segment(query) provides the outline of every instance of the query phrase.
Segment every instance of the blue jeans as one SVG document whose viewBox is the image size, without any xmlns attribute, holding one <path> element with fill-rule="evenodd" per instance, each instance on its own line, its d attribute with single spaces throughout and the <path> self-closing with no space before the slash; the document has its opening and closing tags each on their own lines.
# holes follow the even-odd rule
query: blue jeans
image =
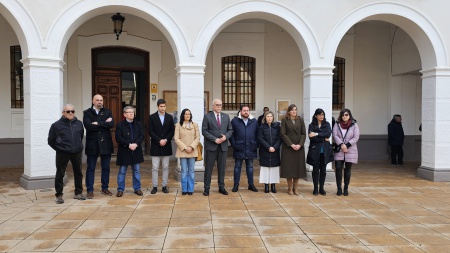
<svg viewBox="0 0 450 253">
<path fill-rule="evenodd" d="M 248 159 L 235 159 L 234 176 L 234 182 L 235 184 L 239 184 L 240 180 L 242 164 L 243 161 L 245 160 L 246 168 L 246 172 L 248 180 L 248 184 L 250 185 L 254 183 L 253 178 L 253 158 L 246 158 Z"/>
<path fill-rule="evenodd" d="M 87 155 L 87 162 L 86 177 L 85 181 L 87 192 L 93 192 L 94 179 L 95 175 L 95 170 L 98 156 L 100 156 L 101 160 L 101 169 L 102 167 L 101 176 L 101 189 L 104 190 L 108 189 L 109 185 L 110 170 L 110 166 L 111 154 L 102 154 L 100 155 Z"/>
<path fill-rule="evenodd" d="M 182 192 L 194 192 L 194 179 L 195 175 L 194 173 L 195 161 L 195 157 L 191 158 L 180 158 L 181 172 L 181 184 Z"/>
<path fill-rule="evenodd" d="M 140 190 L 141 188 L 140 175 L 140 164 L 138 163 L 131 165 L 131 166 L 133 174 L 133 185 L 134 191 Z M 119 171 L 117 177 L 118 188 L 117 191 L 121 191 L 123 192 L 125 188 L 125 181 L 126 173 L 128 165 L 122 165 L 119 167 Z"/>
</svg>

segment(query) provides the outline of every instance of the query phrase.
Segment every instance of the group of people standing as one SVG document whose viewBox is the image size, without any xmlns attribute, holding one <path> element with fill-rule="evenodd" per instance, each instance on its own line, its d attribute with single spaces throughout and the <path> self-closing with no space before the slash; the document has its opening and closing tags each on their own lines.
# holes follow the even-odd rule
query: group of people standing
<svg viewBox="0 0 450 253">
<path fill-rule="evenodd" d="M 259 182 L 264 184 L 264 193 L 277 192 L 276 185 L 282 177 L 287 179 L 289 195 L 298 195 L 298 179 L 306 177 L 306 163 L 313 166 L 314 195 L 326 195 L 324 184 L 326 176 L 326 165 L 334 159 L 336 171 L 337 195 L 341 195 L 342 170 L 344 170 L 344 195 L 348 195 L 352 164 L 358 162 L 357 142 L 359 138 L 359 128 L 348 109 L 341 110 L 337 123 L 331 128 L 322 109 L 317 109 L 308 128 L 308 135 L 304 121 L 297 113 L 297 108 L 293 103 L 289 106 L 285 117 L 280 123 L 275 121 L 275 115 L 265 106 L 263 114 L 257 119 L 252 116 L 248 105 L 241 105 L 238 116 L 230 120 L 229 116 L 222 112 L 222 100 L 214 99 L 212 106 L 213 110 L 204 115 L 201 128 L 204 137 L 205 159 L 204 186 L 203 195 L 208 196 L 210 192 L 212 170 L 217 161 L 219 193 L 228 195 L 224 182 L 226 162 L 229 141 L 233 149 L 233 156 L 235 160 L 233 192 L 238 192 L 242 165 L 245 160 L 248 189 L 257 192 L 253 179 L 253 163 L 259 148 L 260 172 Z M 49 131 L 48 143 L 56 152 L 56 174 L 55 179 L 56 203 L 63 204 L 63 180 L 68 162 L 72 164 L 74 174 L 75 188 L 74 198 L 81 200 L 94 198 L 94 178 L 97 159 L 101 157 L 101 194 L 113 196 L 109 189 L 110 165 L 111 155 L 114 151 L 111 130 L 115 123 L 111 111 L 103 107 L 103 96 L 95 95 L 92 101 L 92 106 L 83 112 L 83 123 L 76 118 L 73 104 L 66 104 L 63 108 L 62 117 L 52 125 Z M 159 165 L 162 164 L 162 192 L 168 193 L 169 158 L 172 154 L 171 140 L 174 140 L 177 146 L 175 156 L 180 159 L 182 195 L 192 195 L 194 191 L 194 169 L 199 150 L 200 136 L 199 125 L 193 121 L 192 111 L 185 109 L 181 112 L 179 123 L 174 124 L 173 117 L 165 112 L 166 102 L 160 98 L 157 102 L 158 111 L 149 116 L 148 133 L 151 138 L 150 154 L 152 158 L 152 195 L 158 191 L 158 179 Z M 140 177 L 140 165 L 144 160 L 142 149 L 145 133 L 142 124 L 135 119 L 135 109 L 131 106 L 124 106 L 122 120 L 116 124 L 115 137 L 118 149 L 116 163 L 119 167 L 117 178 L 117 197 L 123 197 L 127 167 L 131 165 L 134 194 L 142 196 Z M 87 196 L 83 196 L 81 164 L 83 145 L 84 129 L 86 129 L 86 145 L 85 152 L 87 159 L 86 180 Z M 310 139 L 307 161 L 305 157 L 304 146 L 307 134 Z M 333 152 L 330 142 L 331 135 L 339 149 Z"/>
</svg>

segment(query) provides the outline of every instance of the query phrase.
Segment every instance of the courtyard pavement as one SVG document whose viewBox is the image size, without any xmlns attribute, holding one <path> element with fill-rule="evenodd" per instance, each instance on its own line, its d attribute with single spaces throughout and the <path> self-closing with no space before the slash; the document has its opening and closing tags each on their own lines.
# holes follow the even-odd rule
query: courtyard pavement
<svg viewBox="0 0 450 253">
<path fill-rule="evenodd" d="M 312 182 L 300 180 L 300 196 L 287 195 L 287 185 L 284 180 L 278 186 L 278 193 L 264 193 L 262 184 L 257 184 L 258 193 L 247 190 L 245 171 L 242 172 L 240 191 L 232 194 L 233 177 L 232 168 L 233 160 L 229 158 L 226 179 L 228 197 L 218 193 L 216 170 L 213 179 L 210 197 L 202 196 L 203 183 L 196 183 L 194 195 L 182 196 L 178 182 L 173 179 L 173 163 L 169 182 L 170 194 L 164 194 L 159 186 L 157 194 L 151 195 L 151 164 L 147 160 L 141 167 L 143 196 L 134 195 L 131 185 L 131 169 L 127 175 L 127 190 L 122 198 L 115 197 L 117 168 L 112 162 L 110 189 L 114 196 L 104 196 L 99 193 L 100 178 L 97 172 L 94 199 L 82 201 L 73 199 L 73 175 L 68 167 L 69 184 L 65 187 L 64 204 L 55 204 L 54 189 L 25 190 L 17 184 L 24 168 L 0 168 L 0 252 L 191 252 L 207 253 L 240 252 L 359 252 L 450 252 L 450 183 L 426 181 L 416 177 L 416 170 L 419 164 L 409 164 L 405 167 L 390 167 L 387 162 L 363 162 L 353 167 L 349 196 L 336 196 L 336 183 L 326 182 L 327 196 L 312 196 Z M 255 181 L 258 182 L 259 169 L 255 169 Z M 256 160 L 254 168 L 260 168 Z"/>
</svg>

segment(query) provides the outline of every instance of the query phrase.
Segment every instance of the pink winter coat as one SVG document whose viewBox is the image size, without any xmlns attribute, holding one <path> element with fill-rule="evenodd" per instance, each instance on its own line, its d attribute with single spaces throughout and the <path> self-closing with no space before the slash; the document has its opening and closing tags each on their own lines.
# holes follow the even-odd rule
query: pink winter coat
<svg viewBox="0 0 450 253">
<path fill-rule="evenodd" d="M 351 125 L 347 130 L 346 136 L 344 141 L 343 136 L 340 130 L 340 128 L 338 121 L 333 128 L 333 134 L 334 142 L 339 145 L 343 143 L 349 143 L 352 145 L 348 149 L 347 154 L 342 151 L 334 153 L 334 160 L 337 161 L 339 160 L 356 164 L 358 161 L 358 154 L 357 143 L 359 139 L 360 134 L 359 127 L 354 120 Z"/>
</svg>

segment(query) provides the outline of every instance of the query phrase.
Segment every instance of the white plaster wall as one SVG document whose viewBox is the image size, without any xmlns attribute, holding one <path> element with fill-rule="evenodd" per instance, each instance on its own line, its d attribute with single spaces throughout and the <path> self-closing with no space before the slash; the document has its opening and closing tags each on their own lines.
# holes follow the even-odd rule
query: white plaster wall
<svg viewBox="0 0 450 253">
<path fill-rule="evenodd" d="M 79 110 L 86 107 L 86 98 L 89 102 L 92 94 L 92 83 L 82 86 L 89 87 L 82 89 L 81 84 L 81 72 L 79 68 L 78 50 L 78 44 L 77 37 L 82 36 L 87 37 L 102 34 L 112 34 L 111 29 L 112 28 L 111 15 L 101 15 L 90 20 L 79 27 L 71 37 L 67 46 L 68 54 L 67 70 L 66 73 L 68 76 L 68 95 L 67 100 L 74 104 Z M 175 60 L 173 51 L 165 36 L 156 27 L 140 18 L 122 13 L 126 18 L 124 25 L 123 32 L 129 35 L 137 36 L 149 40 L 161 41 L 161 48 L 162 52 L 161 59 L 161 71 L 155 74 L 158 86 L 158 98 L 163 98 L 163 90 L 176 90 L 177 80 L 176 81 Z M 151 103 L 150 112 L 156 111 L 156 103 Z M 115 36 L 111 41 L 111 45 L 116 45 Z M 154 80 L 155 76 L 151 76 L 151 80 Z M 150 60 L 150 65 L 153 63 Z"/>
<path fill-rule="evenodd" d="M 2 120 L 2 124 L 0 124 L 0 138 L 23 138 L 23 109 L 19 109 L 11 108 L 11 86 L 10 50 L 10 46 L 19 45 L 17 37 L 14 31 L 7 21 L 0 14 L 0 32 L 1 36 L 0 45 L 0 90 L 3 92 L 0 92 L 0 117 Z"/>
<path fill-rule="evenodd" d="M 392 45 L 392 75 L 396 75 L 409 73 L 414 72 L 418 73 L 418 71 L 422 69 L 421 64 L 420 56 L 417 48 L 414 42 L 408 34 L 402 29 L 398 27 L 392 27 L 393 32 Z"/>
</svg>

